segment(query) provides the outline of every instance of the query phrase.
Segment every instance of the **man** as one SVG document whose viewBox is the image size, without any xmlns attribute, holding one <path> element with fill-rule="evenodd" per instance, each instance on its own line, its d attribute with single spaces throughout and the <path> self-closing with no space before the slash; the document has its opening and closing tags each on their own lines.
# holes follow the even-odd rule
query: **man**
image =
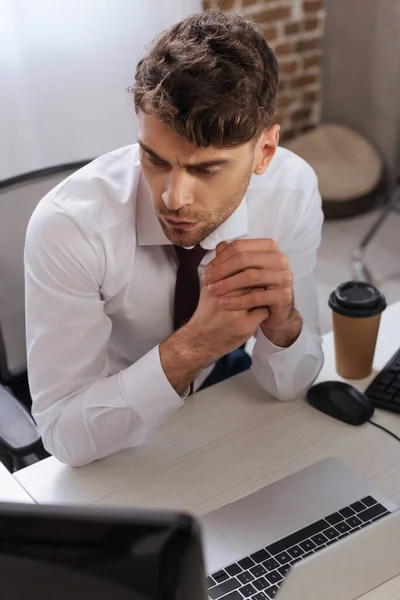
<svg viewBox="0 0 400 600">
<path fill-rule="evenodd" d="M 133 91 L 139 126 L 139 143 L 101 157 L 57 186 L 39 204 L 29 224 L 25 254 L 28 363 L 34 414 L 46 448 L 62 462 L 77 466 L 142 443 L 169 415 L 182 406 L 189 393 L 249 366 L 237 350 L 254 335 L 253 373 L 267 392 L 284 401 L 300 397 L 321 370 L 322 358 L 313 272 L 322 224 L 321 202 L 315 174 L 304 161 L 278 146 L 279 126 L 269 126 L 274 110 L 278 75 L 276 59 L 257 26 L 239 16 L 210 11 L 187 19 L 158 36 L 147 56 L 138 64 Z M 203 286 L 199 298 L 199 275 Z"/>
</svg>

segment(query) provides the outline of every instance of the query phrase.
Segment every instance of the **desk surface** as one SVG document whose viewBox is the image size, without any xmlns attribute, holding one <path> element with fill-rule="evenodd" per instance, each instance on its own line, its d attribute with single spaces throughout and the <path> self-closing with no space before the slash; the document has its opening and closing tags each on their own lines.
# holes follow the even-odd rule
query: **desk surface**
<svg viewBox="0 0 400 600">
<path fill-rule="evenodd" d="M 303 399 L 293 403 L 282 403 L 269 399 L 249 371 L 194 395 L 143 447 L 122 452 L 82 468 L 70 469 L 52 457 L 16 473 L 15 477 L 38 503 L 79 503 L 133 507 L 161 507 L 187 510 L 199 516 L 252 492 L 323 458 L 331 456 L 337 457 L 360 473 L 400 505 L 400 444 L 393 438 L 369 424 L 356 428 L 337 421 L 314 410 Z M 400 345 L 400 336 L 393 335 L 400 331 L 400 302 L 386 310 L 383 316 L 374 364 L 375 370 L 380 370 Z M 325 365 L 318 380 L 338 379 L 334 366 L 332 333 L 324 336 Z M 366 596 L 365 600 L 399 598 L 400 577 Z M 400 435 L 400 416 L 376 411 L 374 419 Z M 359 389 L 365 389 L 372 377 L 355 383 Z"/>
</svg>

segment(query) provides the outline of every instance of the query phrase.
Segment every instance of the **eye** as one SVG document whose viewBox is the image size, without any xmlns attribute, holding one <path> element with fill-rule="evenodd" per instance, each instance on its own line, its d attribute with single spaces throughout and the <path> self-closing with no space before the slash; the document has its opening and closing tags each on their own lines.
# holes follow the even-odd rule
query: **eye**
<svg viewBox="0 0 400 600">
<path fill-rule="evenodd" d="M 199 167 L 193 169 L 193 172 L 198 175 L 206 177 L 209 177 L 216 174 L 221 169 L 215 170 Z"/>
<path fill-rule="evenodd" d="M 169 165 L 165 162 L 151 155 L 144 151 L 143 152 L 143 157 L 154 166 L 161 168 L 167 168 Z"/>
</svg>

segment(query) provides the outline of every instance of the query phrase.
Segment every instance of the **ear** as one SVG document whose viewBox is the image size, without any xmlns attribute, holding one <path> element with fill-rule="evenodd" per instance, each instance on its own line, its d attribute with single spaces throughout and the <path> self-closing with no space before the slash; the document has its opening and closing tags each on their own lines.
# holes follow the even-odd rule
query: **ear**
<svg viewBox="0 0 400 600">
<path fill-rule="evenodd" d="M 255 154 L 256 160 L 254 170 L 255 175 L 262 175 L 268 167 L 276 151 L 279 141 L 280 127 L 279 125 L 275 125 L 262 133 L 257 143 Z"/>
</svg>

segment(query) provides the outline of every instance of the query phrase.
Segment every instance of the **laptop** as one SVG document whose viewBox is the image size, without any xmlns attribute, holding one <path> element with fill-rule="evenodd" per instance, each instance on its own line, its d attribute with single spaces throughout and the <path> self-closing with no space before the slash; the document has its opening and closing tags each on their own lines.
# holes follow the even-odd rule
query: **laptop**
<svg viewBox="0 0 400 600">
<path fill-rule="evenodd" d="M 24 600 L 27 596 L 44 600 L 81 600 L 89 598 L 120 600 L 242 600 L 249 597 L 258 600 L 352 600 L 400 573 L 400 512 L 395 504 L 336 459 L 326 459 L 205 516 L 198 522 L 188 515 L 170 512 L 19 504 L 0 504 L 0 578 L 2 594 L 8 600 Z M 209 575 L 206 579 L 204 557 Z"/>
<path fill-rule="evenodd" d="M 267 600 L 274 598 L 281 600 L 307 600 L 311 598 L 329 600 L 352 600 L 400 572 L 400 512 L 390 517 L 399 508 L 376 489 L 337 459 L 329 458 L 312 465 L 239 500 L 214 511 L 201 519 L 204 542 L 208 595 L 211 600 Z M 394 517 L 398 533 L 391 547 L 384 542 L 395 528 L 390 525 Z M 365 574 L 363 564 L 372 566 Z M 363 561 L 361 568 L 356 567 L 361 556 Z"/>
</svg>

